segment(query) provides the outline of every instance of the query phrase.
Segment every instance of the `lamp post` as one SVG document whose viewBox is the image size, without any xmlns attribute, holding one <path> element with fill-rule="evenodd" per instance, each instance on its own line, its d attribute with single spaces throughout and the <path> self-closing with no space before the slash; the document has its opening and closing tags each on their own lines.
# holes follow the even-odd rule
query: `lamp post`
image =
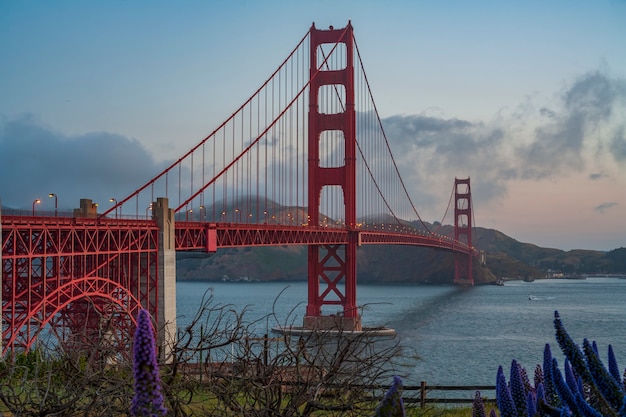
<svg viewBox="0 0 626 417">
<path fill-rule="evenodd" d="M 58 196 L 54 193 L 49 193 L 48 197 L 50 198 L 54 198 L 55 200 L 55 218 L 58 214 Z"/>
<path fill-rule="evenodd" d="M 35 213 L 35 207 L 36 205 L 41 203 L 41 200 L 40 199 L 36 199 L 33 201 L 32 208 L 32 214 L 34 217 Z"/>
<path fill-rule="evenodd" d="M 148 211 L 151 210 L 152 210 L 152 202 L 146 209 L 146 218 L 148 218 Z"/>
<path fill-rule="evenodd" d="M 109 201 L 114 203 L 115 207 L 115 217 L 117 220 L 118 216 L 118 206 L 117 208 L 118 203 L 117 199 L 113 198 L 110 198 Z"/>
<path fill-rule="evenodd" d="M 200 215 L 200 219 L 198 220 L 206 221 L 206 209 L 204 205 L 200 205 L 199 208 L 200 212 L 199 217 Z M 203 213 L 204 210 L 204 215 Z"/>
</svg>

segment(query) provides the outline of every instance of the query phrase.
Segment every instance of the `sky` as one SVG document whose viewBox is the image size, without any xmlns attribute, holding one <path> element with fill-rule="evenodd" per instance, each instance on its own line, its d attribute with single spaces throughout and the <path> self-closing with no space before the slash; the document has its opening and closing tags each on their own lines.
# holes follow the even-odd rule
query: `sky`
<svg viewBox="0 0 626 417">
<path fill-rule="evenodd" d="M 626 0 L 568 1 L 342 1 L 144 1 L 0 0 L 0 197 L 3 206 L 29 210 L 35 198 L 42 198 L 41 210 L 54 209 L 47 193 L 56 192 L 60 209 L 78 207 L 78 198 L 107 199 L 112 195 L 128 195 L 193 146 L 233 113 L 271 74 L 315 22 L 317 28 L 342 27 L 351 21 L 374 99 L 404 179 L 415 189 L 414 201 L 423 219 L 430 221 L 441 219 L 455 177 L 471 177 L 475 226 L 496 229 L 520 241 L 553 248 L 607 250 L 626 246 L 626 5 Z"/>
</svg>

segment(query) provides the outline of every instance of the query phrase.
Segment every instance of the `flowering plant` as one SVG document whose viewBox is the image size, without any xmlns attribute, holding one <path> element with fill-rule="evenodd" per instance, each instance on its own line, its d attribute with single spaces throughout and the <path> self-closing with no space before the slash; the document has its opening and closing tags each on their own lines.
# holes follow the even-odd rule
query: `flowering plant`
<svg viewBox="0 0 626 417">
<path fill-rule="evenodd" d="M 133 353 L 134 389 L 134 395 L 131 406 L 131 415 L 137 417 L 153 417 L 164 416 L 168 413 L 164 405 L 164 400 L 161 391 L 161 384 L 156 352 L 156 347 L 154 337 L 154 331 L 149 314 L 146 309 L 141 309 L 138 314 L 137 327 L 134 338 Z"/>
<path fill-rule="evenodd" d="M 534 386 L 528 380 L 525 369 L 513 359 L 511 366 L 510 379 L 508 385 L 501 365 L 498 370 L 496 381 L 496 398 L 501 417 L 566 416 L 600 417 L 604 416 L 617 417 L 626 417 L 626 376 L 622 378 L 611 346 L 608 347 L 608 370 L 600 359 L 596 343 L 584 339 L 582 349 L 574 343 L 562 324 L 559 313 L 555 310 L 554 321 L 557 342 L 565 357 L 563 374 L 559 368 L 557 361 L 552 355 L 550 347 L 547 343 L 544 350 L 543 370 L 538 364 L 535 371 Z M 475 410 L 474 417 L 482 417 L 485 411 Z"/>
<path fill-rule="evenodd" d="M 375 417 L 405 417 L 405 412 L 402 397 L 402 379 L 398 376 L 394 376 L 392 384 L 380 403 L 377 407 Z"/>
</svg>

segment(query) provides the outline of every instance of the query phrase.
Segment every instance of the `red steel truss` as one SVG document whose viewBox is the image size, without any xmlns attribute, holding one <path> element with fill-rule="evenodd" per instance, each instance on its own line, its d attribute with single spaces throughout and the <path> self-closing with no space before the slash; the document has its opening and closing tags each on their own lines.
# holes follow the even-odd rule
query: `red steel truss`
<svg viewBox="0 0 626 417">
<path fill-rule="evenodd" d="M 54 332 L 65 342 L 76 336 L 86 337 L 102 328 L 105 322 L 114 321 L 112 326 L 122 339 L 117 342 L 127 342 L 139 307 L 147 308 L 156 320 L 158 313 L 158 229 L 153 221 L 131 221 L 108 219 L 16 216 L 2 215 L 2 288 L 3 350 L 27 350 L 42 331 Z"/>
<path fill-rule="evenodd" d="M 345 245 L 349 243 L 350 233 L 356 234 L 356 246 L 371 244 L 387 244 L 421 246 L 449 250 L 467 255 L 474 254 L 474 250 L 465 244 L 445 236 L 430 234 L 363 229 L 356 229 L 351 232 L 345 229 L 340 229 L 310 226 L 304 227 L 296 227 L 260 224 L 205 223 L 194 222 L 177 222 L 175 234 L 176 250 L 185 251 L 200 251 L 215 252 L 218 248 L 249 246 L 315 245 Z"/>
</svg>

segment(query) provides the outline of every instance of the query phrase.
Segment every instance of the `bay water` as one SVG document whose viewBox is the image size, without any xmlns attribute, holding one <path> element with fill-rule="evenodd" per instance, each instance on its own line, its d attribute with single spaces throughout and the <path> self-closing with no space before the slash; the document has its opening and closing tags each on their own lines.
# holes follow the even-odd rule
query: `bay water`
<svg viewBox="0 0 626 417">
<path fill-rule="evenodd" d="M 521 363 L 532 377 L 535 366 L 542 363 L 544 346 L 548 343 L 562 367 L 563 359 L 554 336 L 554 312 L 558 311 L 567 330 L 577 344 L 582 345 L 584 338 L 597 342 L 602 360 L 607 363 L 608 344 L 612 345 L 621 370 L 626 366 L 626 278 L 595 277 L 579 280 L 555 279 L 530 281 L 508 281 L 502 286 L 491 285 L 471 287 L 403 285 L 399 286 L 377 285 L 357 285 L 357 301 L 362 311 L 363 325 L 368 327 L 385 326 L 395 329 L 402 344 L 420 357 L 409 364 L 405 378 L 407 385 L 425 381 L 430 385 L 494 385 L 497 368 L 502 364 L 507 375 L 512 358 Z M 307 299 L 307 282 L 276 283 L 244 282 L 177 282 L 177 323 L 180 329 L 197 311 L 207 290 L 213 295 L 213 304 L 228 304 L 238 311 L 246 309 L 246 322 L 258 321 L 253 329 L 259 336 L 269 332 L 272 327 L 284 325 L 301 326 Z"/>
</svg>

